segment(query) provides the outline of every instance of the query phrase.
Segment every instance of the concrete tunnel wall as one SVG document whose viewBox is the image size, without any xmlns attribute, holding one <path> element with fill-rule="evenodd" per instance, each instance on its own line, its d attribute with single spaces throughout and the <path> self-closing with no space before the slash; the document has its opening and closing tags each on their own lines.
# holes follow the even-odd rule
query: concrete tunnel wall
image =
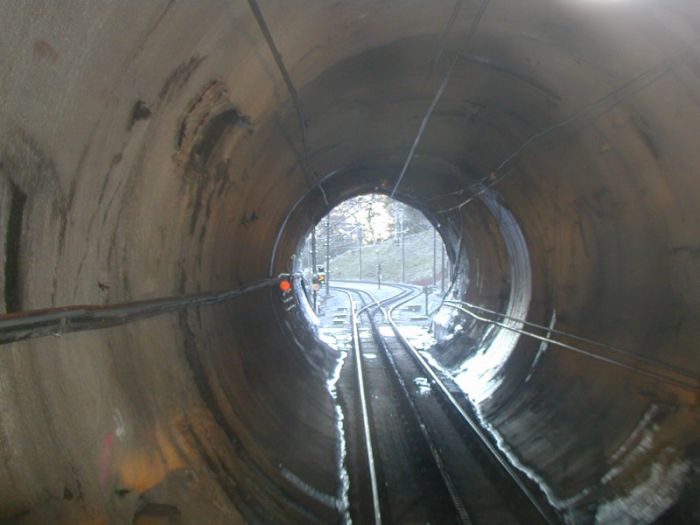
<svg viewBox="0 0 700 525">
<path fill-rule="evenodd" d="M 700 370 L 699 186 L 697 136 L 700 124 L 699 6 L 693 1 L 493 0 L 471 42 L 464 43 L 477 6 L 467 1 L 459 12 L 442 57 L 431 71 L 454 2 L 261 2 L 261 8 L 300 95 L 307 121 L 311 166 L 334 204 L 359 192 L 390 190 L 453 52 L 463 53 L 397 197 L 424 210 L 439 225 L 453 255 L 463 249 L 458 290 L 468 301 L 504 310 L 529 287 L 528 320 L 547 325 L 555 312 L 557 328 L 597 339 L 679 368 L 694 379 Z M 0 24 L 0 190 L 0 300 L 6 312 L 74 304 L 103 304 L 234 287 L 284 271 L 302 236 L 329 208 L 300 168 L 301 142 L 295 110 L 247 2 L 214 1 L 3 3 Z M 0 348 L 0 518 L 10 523 L 128 523 L 146 503 L 177 505 L 183 523 L 339 520 L 334 408 L 324 386 L 334 355 L 313 342 L 302 318 L 281 311 L 274 290 L 263 290 L 228 303 L 159 317 L 120 327 L 9 344 Z M 677 387 L 565 351 L 520 339 L 507 363 L 492 372 L 501 385 L 480 407 L 483 417 L 572 523 L 647 523 L 666 513 L 666 519 L 697 521 L 698 390 Z M 509 168 L 513 174 L 492 190 L 493 208 L 478 199 L 458 212 L 440 213 L 467 195 L 439 196 L 469 189 L 534 135 L 582 111 L 587 113 L 531 143 Z M 498 207 L 514 217 L 526 243 L 531 278 L 516 280 Z M 474 345 L 451 345 L 439 359 L 455 368 L 474 352 Z M 484 325 L 467 327 L 475 347 L 488 343 Z"/>
</svg>

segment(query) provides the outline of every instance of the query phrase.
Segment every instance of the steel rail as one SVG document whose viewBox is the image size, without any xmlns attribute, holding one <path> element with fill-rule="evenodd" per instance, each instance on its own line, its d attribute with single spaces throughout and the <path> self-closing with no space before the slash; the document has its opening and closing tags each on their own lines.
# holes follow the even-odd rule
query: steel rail
<svg viewBox="0 0 700 525">
<path fill-rule="evenodd" d="M 439 449 L 428 430 L 428 426 L 421 415 L 419 410 L 411 396 L 405 382 L 391 353 L 386 345 L 384 338 L 379 332 L 373 318 L 373 313 L 367 313 L 376 341 L 386 357 L 414 415 L 419 423 L 419 427 L 429 450 L 461 521 L 465 525 L 472 525 L 472 521 L 449 473 L 441 456 Z M 388 299 L 380 301 L 371 293 L 363 290 L 361 292 L 367 295 L 375 304 L 388 320 L 388 313 L 384 306 L 388 303 L 397 303 L 392 309 L 417 297 L 409 288 L 398 285 L 391 285 L 403 289 L 401 293 Z M 409 298 L 404 297 L 410 294 Z"/>
<path fill-rule="evenodd" d="M 416 292 L 412 297 L 402 301 L 396 301 L 388 310 L 381 304 L 389 301 L 375 301 L 375 306 L 384 313 L 385 318 L 400 342 L 423 370 L 431 378 L 431 384 L 441 394 L 444 399 L 467 425 L 480 441 L 491 456 L 518 488 L 524 496 L 547 524 L 552 525 L 559 523 L 559 518 L 555 519 L 556 511 L 552 508 L 546 507 L 526 484 L 516 469 L 492 441 L 480 425 L 460 404 L 424 357 L 411 345 L 401 332 L 392 317 L 392 313 L 399 307 L 414 298 L 420 293 L 420 288 L 410 285 L 403 285 L 392 284 L 392 286 Z M 363 290 L 351 289 L 356 292 L 371 294 Z"/>
<path fill-rule="evenodd" d="M 372 496 L 374 520 L 377 525 L 381 525 L 381 505 L 379 499 L 379 491 L 369 417 L 369 406 L 365 389 L 361 350 L 358 325 L 359 319 L 362 313 L 367 315 L 374 334 L 381 337 L 374 323 L 373 317 L 374 313 L 369 310 L 376 307 L 386 316 L 384 304 L 401 299 L 409 293 L 403 287 L 398 294 L 384 300 L 379 301 L 367 291 L 359 289 L 340 286 L 333 286 L 333 288 L 347 295 L 351 305 L 353 352 L 356 365 L 356 375 L 362 415 L 363 429 Z M 364 304 L 359 310 L 351 295 L 356 294 Z M 429 440 L 428 445 L 434 458 L 437 451 Z M 439 471 L 443 472 L 442 463 L 438 456 L 436 461 Z M 420 422 L 422 422 L 409 397 L 409 402 Z M 449 492 L 453 497 L 454 490 L 446 483 Z M 371 302 L 364 302 L 363 294 L 370 298 Z M 425 436 L 425 425 L 422 423 L 421 430 Z M 465 525 L 469 525 L 470 521 L 464 521 Z M 458 513 L 461 508 L 457 507 Z M 399 288 L 399 286 L 389 285 Z M 383 351 L 387 351 L 384 346 Z"/>
<path fill-rule="evenodd" d="M 382 521 L 380 500 L 379 499 L 379 489 L 374 458 L 374 452 L 372 442 L 372 435 L 369 418 L 369 411 L 363 375 L 359 334 L 358 323 L 358 314 L 356 304 L 352 297 L 352 291 L 341 287 L 334 286 L 333 288 L 338 290 L 347 295 L 351 309 L 351 323 L 353 350 L 353 355 L 356 367 L 356 378 L 362 416 L 363 431 L 372 498 L 373 516 L 375 525 L 381 525 Z"/>
<path fill-rule="evenodd" d="M 432 385 L 436 387 L 446 401 L 467 424 L 496 461 L 546 522 L 551 525 L 558 523 L 552 519 L 552 509 L 546 509 L 525 483 L 508 460 L 504 457 L 502 453 L 491 441 L 479 424 L 459 403 L 423 356 L 410 344 L 400 331 L 390 314 L 402 304 L 398 303 L 387 311 L 387 321 L 401 343 L 424 371 L 430 377 Z"/>
<path fill-rule="evenodd" d="M 651 370 L 620 361 L 614 358 L 602 355 L 593 351 L 567 344 L 551 338 L 534 334 L 525 330 L 519 330 L 478 315 L 468 311 L 470 316 L 481 322 L 486 322 L 536 339 L 540 341 L 549 343 L 580 354 L 593 359 L 598 360 L 646 375 L 668 384 L 697 392 L 700 388 L 698 380 L 678 368 L 650 358 L 636 355 L 629 351 L 604 343 L 556 329 L 514 317 L 463 301 L 455 300 L 447 300 L 443 303 L 457 309 L 459 305 L 486 312 L 500 317 L 504 319 L 520 322 L 527 326 L 543 330 L 599 347 L 624 356 L 634 361 L 642 362 L 650 366 L 661 368 L 664 372 Z M 399 285 L 411 289 L 419 289 L 411 285 Z M 398 304 L 391 308 L 390 313 L 400 305 Z"/>
<path fill-rule="evenodd" d="M 358 318 L 363 313 L 364 313 L 371 308 L 378 308 L 383 309 L 383 304 L 386 303 L 397 300 L 405 296 L 405 290 L 403 292 L 404 286 L 392 283 L 386 283 L 387 287 L 402 288 L 402 292 L 389 298 L 371 303 L 366 303 L 358 310 L 357 314 Z M 347 286 L 340 285 L 333 285 L 329 288 L 339 290 L 346 294 L 350 293 L 354 293 L 358 295 L 364 294 L 371 295 L 370 292 L 350 286 L 346 284 L 368 284 L 371 285 L 376 283 L 361 281 L 354 282 L 350 281 L 337 281 L 345 284 Z"/>
<path fill-rule="evenodd" d="M 660 381 L 679 387 L 696 391 L 700 390 L 697 379 L 689 375 L 684 371 L 678 368 L 644 356 L 636 355 L 629 351 L 588 338 L 552 328 L 511 316 L 463 301 L 455 300 L 447 300 L 443 303 L 455 308 L 459 305 L 493 314 L 505 319 L 523 323 L 524 325 L 543 330 L 599 347 L 624 356 L 632 360 L 645 363 L 650 366 L 659 368 L 668 372 L 653 371 L 643 368 L 588 350 L 561 342 L 549 337 L 540 336 L 524 330 L 519 330 L 501 324 L 496 321 L 476 315 L 470 315 L 479 321 L 494 324 L 505 329 L 516 331 L 523 335 L 573 351 L 590 358 L 619 366 L 651 376 Z M 401 286 L 405 288 L 419 290 L 419 288 L 411 285 L 404 284 L 395 286 Z M 401 304 L 397 304 L 390 309 L 391 314 Z M 674 373 L 677 377 L 671 377 Z"/>
<path fill-rule="evenodd" d="M 698 393 L 700 389 L 697 383 L 693 384 L 680 380 L 669 377 L 661 373 L 619 361 L 615 359 L 588 351 L 569 344 L 513 327 L 497 321 L 483 317 L 471 311 L 462 305 L 446 302 L 445 304 L 461 311 L 478 321 L 495 325 L 507 330 L 551 344 L 611 365 L 617 366 L 638 374 L 646 376 L 674 386 L 692 391 Z"/>
<path fill-rule="evenodd" d="M 374 298 L 371 293 L 363 290 L 359 291 L 357 290 L 353 290 L 357 293 L 364 293 L 369 296 L 374 303 L 365 304 L 358 312 L 358 316 L 363 313 L 367 310 L 371 308 L 377 308 L 384 311 L 384 305 L 396 301 L 403 299 L 407 293 L 403 290 L 398 294 L 389 298 L 379 301 Z M 385 285 L 388 286 L 399 287 L 394 285 Z"/>
</svg>

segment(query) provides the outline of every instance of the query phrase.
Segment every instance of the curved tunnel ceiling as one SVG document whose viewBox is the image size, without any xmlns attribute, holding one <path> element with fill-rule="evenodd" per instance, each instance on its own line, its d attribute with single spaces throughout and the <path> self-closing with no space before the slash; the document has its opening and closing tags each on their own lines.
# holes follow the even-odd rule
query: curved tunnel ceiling
<svg viewBox="0 0 700 525">
<path fill-rule="evenodd" d="M 700 327 L 700 195 L 697 139 L 700 128 L 700 8 L 695 1 L 491 0 L 471 37 L 478 2 L 261 2 L 259 7 L 300 100 L 296 106 L 253 11 L 256 2 L 37 2 L 4 4 L 0 30 L 0 176 L 1 302 L 8 314 L 67 305 L 101 305 L 235 288 L 284 272 L 302 237 L 333 205 L 360 192 L 391 192 L 424 116 L 454 57 L 456 64 L 395 196 L 423 210 L 439 228 L 458 267 L 455 292 L 467 301 L 576 334 L 631 351 L 627 369 L 520 338 L 500 367 L 489 372 L 499 385 L 478 404 L 483 420 L 566 520 L 573 523 L 691 523 L 698 520 L 698 390 Z M 324 383 L 336 356 L 316 341 L 302 317 L 284 313 L 273 290 L 261 289 L 234 300 L 188 309 L 109 328 L 17 342 L 0 346 L 0 519 L 13 523 L 130 523 L 147 505 L 174 504 L 183 523 L 340 521 L 334 409 Z M 452 344 L 438 359 L 471 380 L 460 367 L 489 336 L 485 327 L 474 323 L 468 335 L 477 345 Z M 305 142 L 297 119 L 300 107 L 304 114 Z M 643 363 L 653 375 L 634 372 Z"/>
</svg>

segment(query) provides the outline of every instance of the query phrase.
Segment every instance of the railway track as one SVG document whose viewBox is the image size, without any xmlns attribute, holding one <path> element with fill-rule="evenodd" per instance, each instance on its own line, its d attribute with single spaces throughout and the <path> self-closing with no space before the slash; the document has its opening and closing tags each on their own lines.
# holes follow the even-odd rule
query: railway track
<svg viewBox="0 0 700 525">
<path fill-rule="evenodd" d="M 392 315 L 401 306 L 415 299 L 422 292 L 419 288 L 406 285 L 385 285 L 395 290 L 393 296 L 380 300 L 361 286 L 334 287 L 348 296 L 351 306 L 351 328 L 353 335 L 353 358 L 347 361 L 340 384 L 341 398 L 348 421 L 346 426 L 350 480 L 351 515 L 355 523 L 447 523 L 503 525 L 519 524 L 560 523 L 559 518 L 508 462 L 476 423 L 465 402 L 455 396 L 456 387 L 438 375 L 402 335 Z"/>
</svg>

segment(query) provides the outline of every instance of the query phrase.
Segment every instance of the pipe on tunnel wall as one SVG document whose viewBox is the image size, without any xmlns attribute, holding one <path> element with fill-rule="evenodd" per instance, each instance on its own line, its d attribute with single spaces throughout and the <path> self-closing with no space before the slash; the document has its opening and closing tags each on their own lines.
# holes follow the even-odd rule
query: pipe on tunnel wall
<svg viewBox="0 0 700 525">
<path fill-rule="evenodd" d="M 299 124 L 282 78 L 246 2 L 4 2 L 0 36 L 0 290 L 6 312 L 78 304 L 109 304 L 237 287 L 284 271 L 304 234 L 333 204 L 367 190 L 389 193 L 447 64 L 436 57 L 454 2 L 263 2 L 259 4 L 300 96 L 307 121 L 311 170 L 328 194 L 328 205 L 301 168 Z M 502 312 L 528 286 L 527 319 L 598 340 L 681 369 L 698 378 L 699 313 L 697 132 L 700 122 L 697 38 L 700 10 L 693 1 L 492 0 L 467 50 L 461 44 L 478 6 L 463 4 L 445 41 L 444 53 L 461 55 L 396 196 L 437 222 L 455 261 L 461 249 L 459 297 Z M 303 318 L 283 311 L 273 290 L 261 290 L 236 300 L 101 330 L 14 343 L 0 347 L 0 494 L 0 518 L 18 523 L 126 523 L 150 504 L 175 504 L 184 523 L 272 520 L 303 522 L 340 520 L 335 411 L 325 383 L 335 355 L 313 338 Z M 501 385 L 487 398 L 475 400 L 485 424 L 572 523 L 649 523 L 658 518 L 697 521 L 698 390 L 679 388 L 520 337 L 495 371 Z M 479 373 L 473 358 L 495 332 L 457 317 L 467 335 L 447 345 L 441 363 L 455 374 Z M 500 211 L 512 218 L 523 238 L 531 275 L 525 281 L 512 272 L 513 255 Z M 512 156 L 487 196 L 445 213 L 494 179 L 494 169 Z"/>
</svg>

